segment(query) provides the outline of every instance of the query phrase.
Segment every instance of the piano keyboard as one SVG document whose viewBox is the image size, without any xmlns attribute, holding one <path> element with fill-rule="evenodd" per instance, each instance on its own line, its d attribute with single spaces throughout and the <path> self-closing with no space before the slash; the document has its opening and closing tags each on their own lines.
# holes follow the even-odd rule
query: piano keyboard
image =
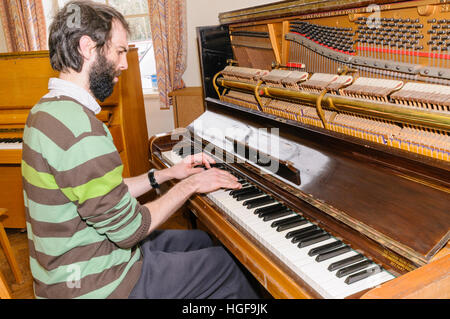
<svg viewBox="0 0 450 319">
<path fill-rule="evenodd" d="M 238 178 L 243 187 L 239 190 L 227 190 L 221 189 L 205 195 L 217 205 L 230 217 L 250 233 L 260 244 L 268 249 L 324 298 L 335 299 L 344 298 L 369 288 L 374 287 L 394 278 L 394 276 L 375 263 L 316 225 L 312 223 L 300 214 L 291 210 L 241 177 L 230 171 Z M 174 151 L 162 152 L 162 157 L 171 166 L 181 161 L 183 157 Z M 224 168 L 218 163 L 218 168 Z"/>
<path fill-rule="evenodd" d="M 20 138 L 0 138 L 0 150 L 5 149 L 22 149 L 22 139 Z"/>
</svg>

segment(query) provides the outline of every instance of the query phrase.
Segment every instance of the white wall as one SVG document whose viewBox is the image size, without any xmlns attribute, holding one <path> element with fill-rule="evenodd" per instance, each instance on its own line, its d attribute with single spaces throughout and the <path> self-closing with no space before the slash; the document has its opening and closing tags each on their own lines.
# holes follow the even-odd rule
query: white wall
<svg viewBox="0 0 450 319">
<path fill-rule="evenodd" d="M 148 138 L 157 134 L 171 131 L 174 127 L 173 113 L 172 108 L 168 109 L 161 110 L 160 107 L 159 94 L 145 94 L 144 97 L 144 102 L 147 124 Z"/>
</svg>

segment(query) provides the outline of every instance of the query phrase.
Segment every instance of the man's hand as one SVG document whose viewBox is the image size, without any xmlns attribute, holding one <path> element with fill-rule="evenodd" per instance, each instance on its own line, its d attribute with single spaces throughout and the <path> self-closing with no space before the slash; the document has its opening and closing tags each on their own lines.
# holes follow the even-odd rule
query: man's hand
<svg viewBox="0 0 450 319">
<path fill-rule="evenodd" d="M 145 204 L 149 210 L 151 215 L 151 223 L 148 232 L 148 234 L 159 227 L 163 223 L 195 193 L 206 193 L 214 191 L 221 188 L 238 189 L 243 186 L 238 182 L 236 177 L 224 170 L 221 170 L 217 168 L 210 168 L 199 173 L 191 175 L 178 183 L 162 196 L 154 201 Z M 205 162 L 205 166 L 209 164 Z"/>
<path fill-rule="evenodd" d="M 179 163 L 170 168 L 169 167 L 171 177 L 180 180 L 201 172 L 205 169 L 202 167 L 194 167 L 200 165 L 204 166 L 208 169 L 212 168 L 210 164 L 215 164 L 215 160 L 209 156 L 203 153 L 198 153 L 193 155 L 190 155 L 185 158 Z"/>
<path fill-rule="evenodd" d="M 227 171 L 215 168 L 212 168 L 207 170 L 189 177 L 184 182 L 192 187 L 195 193 L 208 193 L 217 190 L 221 188 L 230 189 L 239 189 L 243 186 L 236 180 L 238 179 Z"/>
<path fill-rule="evenodd" d="M 164 173 L 169 171 L 172 176 L 165 175 L 168 179 L 172 178 L 183 179 L 174 186 L 166 193 L 156 200 L 145 204 L 150 212 L 152 221 L 148 230 L 148 235 L 163 223 L 195 193 L 207 193 L 212 192 L 221 188 L 232 189 L 239 189 L 243 187 L 238 181 L 238 179 L 227 171 L 216 168 L 211 168 L 211 164 L 216 163 L 213 159 L 207 155 L 200 153 L 186 158 L 180 163 L 170 168 L 164 170 L 158 171 Z M 203 165 L 208 169 L 200 168 L 193 168 L 198 165 Z"/>
</svg>

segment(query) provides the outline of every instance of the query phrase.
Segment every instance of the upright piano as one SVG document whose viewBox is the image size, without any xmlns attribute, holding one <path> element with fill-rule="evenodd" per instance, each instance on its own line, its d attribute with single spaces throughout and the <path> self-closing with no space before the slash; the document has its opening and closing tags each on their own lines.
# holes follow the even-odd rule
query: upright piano
<svg viewBox="0 0 450 319">
<path fill-rule="evenodd" d="M 450 17 L 448 1 L 321 1 L 298 0 L 278 2 L 219 14 L 220 25 L 197 28 L 206 111 L 186 128 L 154 136 L 149 140 L 152 165 L 159 168 L 172 166 L 190 153 L 202 151 L 214 157 L 219 168 L 227 170 L 238 177 L 243 186 L 239 191 L 221 190 L 191 197 L 187 205 L 209 231 L 223 243 L 267 290 L 274 298 L 450 298 L 450 292 Z"/>
<path fill-rule="evenodd" d="M 0 207 L 8 209 L 8 215 L 3 221 L 5 228 L 26 228 L 21 173 L 22 147 L 22 137 L 23 131 L 29 111 L 48 91 L 48 81 L 50 77 L 57 77 L 58 73 L 51 68 L 48 51 L 14 53 L 0 54 L 0 67 L 2 71 L 0 77 Z M 101 104 L 102 110 L 97 116 L 109 128 L 124 165 L 124 177 L 134 176 L 147 172 L 150 166 L 148 159 L 148 138 L 137 48 L 132 48 L 128 55 L 128 70 L 124 71 L 112 95 Z"/>
</svg>

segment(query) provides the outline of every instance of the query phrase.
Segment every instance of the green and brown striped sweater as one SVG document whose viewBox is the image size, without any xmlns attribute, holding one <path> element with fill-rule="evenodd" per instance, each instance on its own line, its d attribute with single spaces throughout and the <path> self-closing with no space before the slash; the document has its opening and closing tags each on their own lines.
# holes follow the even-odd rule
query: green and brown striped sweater
<svg viewBox="0 0 450 319">
<path fill-rule="evenodd" d="M 142 261 L 138 244 L 145 236 L 151 222 L 148 209 L 137 202 L 130 194 L 122 176 L 123 166 L 108 129 L 102 122 L 98 120 L 93 112 L 69 97 L 58 97 L 49 99 L 43 99 L 31 110 L 24 130 L 22 168 L 24 194 L 30 255 L 30 264 L 34 282 L 35 295 L 39 298 L 127 298 L 141 274 Z"/>
</svg>

